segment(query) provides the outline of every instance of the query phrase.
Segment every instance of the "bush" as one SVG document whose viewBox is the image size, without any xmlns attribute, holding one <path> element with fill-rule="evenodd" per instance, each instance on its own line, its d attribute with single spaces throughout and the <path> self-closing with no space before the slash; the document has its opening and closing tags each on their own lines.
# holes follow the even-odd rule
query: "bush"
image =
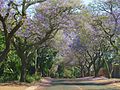
<svg viewBox="0 0 120 90">
<path fill-rule="evenodd" d="M 64 77 L 67 78 L 72 78 L 73 77 L 72 72 L 71 70 L 67 69 L 65 69 L 64 72 Z"/>
<path fill-rule="evenodd" d="M 37 74 L 35 76 L 35 74 L 31 76 L 29 75 L 27 75 L 26 80 L 26 82 L 30 83 L 34 81 L 39 81 L 41 78 L 41 76 Z"/>
</svg>

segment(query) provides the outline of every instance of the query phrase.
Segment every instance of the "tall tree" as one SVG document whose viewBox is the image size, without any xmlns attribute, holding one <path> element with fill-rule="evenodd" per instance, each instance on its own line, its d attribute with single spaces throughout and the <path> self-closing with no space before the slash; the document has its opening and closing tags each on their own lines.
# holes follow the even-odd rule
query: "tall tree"
<svg viewBox="0 0 120 90">
<path fill-rule="evenodd" d="M 25 24 L 21 27 L 21 30 L 18 30 L 17 35 L 16 34 L 14 41 L 13 39 L 13 44 L 16 50 L 18 55 L 21 59 L 22 66 L 21 73 L 21 77 L 20 81 L 25 81 L 26 73 L 27 66 L 26 68 L 26 66 L 30 58 L 29 57 L 38 49 L 43 45 L 45 44 L 55 36 L 58 31 L 64 28 L 63 25 L 67 24 L 65 20 L 63 20 L 67 18 L 65 17 L 69 15 L 69 11 L 71 10 L 71 6 L 67 6 L 60 4 L 60 0 L 59 2 L 55 1 L 47 1 L 42 4 L 41 4 L 36 8 L 36 12 L 32 19 L 27 19 Z"/>
<path fill-rule="evenodd" d="M 2 62 L 6 57 L 10 49 L 11 43 L 11 41 L 16 32 L 20 29 L 27 17 L 27 9 L 32 5 L 36 3 L 40 3 L 46 1 L 44 0 L 34 0 L 30 1 L 26 0 L 23 0 L 19 2 L 20 1 L 16 2 L 18 1 L 15 2 L 14 0 L 0 0 L 0 19 L 1 23 L 0 23 L 2 27 L 1 27 L 0 31 L 1 29 L 4 34 L 5 40 L 5 47 L 4 49 L 0 51 L 0 62 Z M 21 10 L 20 8 L 21 6 Z"/>
</svg>

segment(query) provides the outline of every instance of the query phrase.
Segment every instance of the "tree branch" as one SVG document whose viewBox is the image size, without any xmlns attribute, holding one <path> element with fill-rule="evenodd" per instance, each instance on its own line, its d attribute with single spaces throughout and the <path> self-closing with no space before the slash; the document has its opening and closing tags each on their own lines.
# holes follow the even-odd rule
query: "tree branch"
<svg viewBox="0 0 120 90">
<path fill-rule="evenodd" d="M 30 6 L 34 4 L 39 3 L 46 1 L 47 0 L 33 0 L 35 1 L 32 0 L 32 1 L 26 4 L 25 9 L 26 9 Z"/>
</svg>

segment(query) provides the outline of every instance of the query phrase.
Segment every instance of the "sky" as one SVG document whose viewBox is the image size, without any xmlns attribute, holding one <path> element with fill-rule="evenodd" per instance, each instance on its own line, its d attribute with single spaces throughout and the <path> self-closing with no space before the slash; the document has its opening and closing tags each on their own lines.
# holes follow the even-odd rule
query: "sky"
<svg viewBox="0 0 120 90">
<path fill-rule="evenodd" d="M 32 17 L 34 14 L 33 13 L 35 12 L 32 8 L 35 6 L 31 6 L 28 10 L 28 11 Z M 85 5 L 87 5 L 93 1 L 94 0 L 81 0 L 83 1 Z M 17 0 L 20 1 L 22 0 Z"/>
<path fill-rule="evenodd" d="M 83 0 L 86 5 L 93 1 L 94 0 Z"/>
<path fill-rule="evenodd" d="M 85 4 L 88 4 L 94 0 L 83 0 Z M 16 1 L 20 1 L 22 0 L 18 0 Z"/>
</svg>

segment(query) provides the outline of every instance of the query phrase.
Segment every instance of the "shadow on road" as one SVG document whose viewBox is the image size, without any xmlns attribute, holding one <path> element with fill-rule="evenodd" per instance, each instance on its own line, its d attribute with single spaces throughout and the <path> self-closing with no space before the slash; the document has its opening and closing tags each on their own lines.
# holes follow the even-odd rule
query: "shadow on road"
<svg viewBox="0 0 120 90">
<path fill-rule="evenodd" d="M 87 81 L 86 79 L 85 81 L 81 80 L 77 79 L 79 80 L 66 80 L 62 79 L 64 80 L 58 80 L 60 79 L 56 80 L 58 79 L 54 80 L 50 83 L 53 85 L 106 85 L 114 83 L 119 83 L 120 81 L 115 81 L 101 82 L 88 81 L 90 80 Z"/>
</svg>

